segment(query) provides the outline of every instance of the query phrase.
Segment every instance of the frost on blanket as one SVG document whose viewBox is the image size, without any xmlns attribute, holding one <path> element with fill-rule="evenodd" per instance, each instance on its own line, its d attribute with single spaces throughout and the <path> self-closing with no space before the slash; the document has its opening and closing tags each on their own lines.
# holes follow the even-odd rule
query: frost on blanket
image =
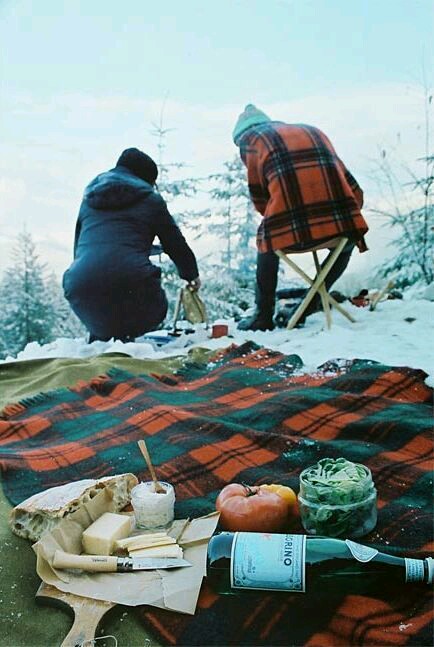
<svg viewBox="0 0 434 647">
<path fill-rule="evenodd" d="M 425 374 L 419 370 L 386 366 L 365 360 L 329 362 L 312 375 L 303 375 L 301 359 L 247 344 L 221 352 L 205 365 L 188 364 L 177 376 L 136 376 L 120 371 L 6 407 L 0 422 L 0 457 L 5 493 L 14 504 L 42 489 L 72 480 L 129 471 L 148 479 L 136 441 L 145 436 L 160 478 L 174 484 L 177 495 L 176 516 L 194 516 L 212 511 L 218 491 L 228 482 L 284 482 L 296 488 L 301 469 L 328 455 L 365 463 L 372 471 L 379 494 L 379 525 L 364 541 L 405 548 L 409 554 L 432 550 L 432 490 L 431 391 L 424 383 Z M 334 644 L 429 644 L 432 612 L 429 598 L 408 591 L 379 590 L 375 597 L 316 594 L 297 596 L 254 594 L 247 600 L 215 597 L 204 585 L 197 612 L 193 618 L 142 610 L 143 617 L 165 643 L 190 645 L 217 644 L 321 645 Z"/>
</svg>

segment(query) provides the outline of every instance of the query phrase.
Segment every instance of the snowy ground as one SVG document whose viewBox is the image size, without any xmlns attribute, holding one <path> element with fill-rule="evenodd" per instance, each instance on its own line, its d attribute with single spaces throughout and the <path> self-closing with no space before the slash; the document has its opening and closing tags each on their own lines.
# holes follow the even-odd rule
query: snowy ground
<svg viewBox="0 0 434 647">
<path fill-rule="evenodd" d="M 319 365 L 333 358 L 358 358 L 371 359 L 390 365 L 408 366 L 425 370 L 429 375 L 427 383 L 434 387 L 434 347 L 433 340 L 434 302 L 415 298 L 381 302 L 373 313 L 367 308 L 357 308 L 346 302 L 345 306 L 357 320 L 353 325 L 337 313 L 333 312 L 333 325 L 330 331 L 325 328 L 323 315 L 318 313 L 308 318 L 304 327 L 290 331 L 278 329 L 272 332 L 238 332 L 235 322 L 229 322 L 229 337 L 210 339 L 210 332 L 201 327 L 193 334 L 184 334 L 166 346 L 158 347 L 146 341 L 124 344 L 120 342 L 95 342 L 90 345 L 83 339 L 59 339 L 52 343 L 42 346 L 32 342 L 15 358 L 8 357 L 5 361 L 23 360 L 52 357 L 86 357 L 109 352 L 122 352 L 137 358 L 159 358 L 186 353 L 195 346 L 217 349 L 235 343 L 240 344 L 247 340 L 252 340 L 259 344 L 286 354 L 297 354 L 302 358 L 307 372 L 311 372 Z"/>
</svg>

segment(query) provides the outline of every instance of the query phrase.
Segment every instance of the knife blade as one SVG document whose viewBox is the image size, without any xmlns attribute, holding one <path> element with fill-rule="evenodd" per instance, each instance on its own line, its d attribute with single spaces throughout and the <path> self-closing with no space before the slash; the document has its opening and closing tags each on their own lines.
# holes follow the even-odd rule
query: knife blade
<svg viewBox="0 0 434 647">
<path fill-rule="evenodd" d="M 124 572 L 145 570 L 164 569 L 186 567 L 192 566 L 192 564 L 182 558 L 142 558 L 127 557 L 123 558 L 118 558 L 117 571 L 120 572 Z"/>
<path fill-rule="evenodd" d="M 60 569 L 78 569 L 90 572 L 129 572 L 145 570 L 167 569 L 192 566 L 192 564 L 185 560 L 180 558 L 167 558 L 121 557 L 98 555 L 77 555 L 56 550 L 53 558 L 52 567 Z"/>
</svg>

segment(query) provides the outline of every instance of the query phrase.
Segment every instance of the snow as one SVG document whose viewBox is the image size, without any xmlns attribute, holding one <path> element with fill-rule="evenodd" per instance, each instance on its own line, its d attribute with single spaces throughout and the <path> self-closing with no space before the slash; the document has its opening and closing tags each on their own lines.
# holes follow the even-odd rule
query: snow
<svg viewBox="0 0 434 647">
<path fill-rule="evenodd" d="M 225 321 L 229 326 L 229 336 L 216 339 L 210 339 L 210 331 L 199 325 L 193 334 L 184 333 L 165 346 L 157 347 L 154 343 L 142 338 L 134 343 L 124 343 L 117 341 L 87 343 L 84 338 L 69 339 L 61 338 L 49 344 L 30 343 L 16 358 L 8 357 L 4 362 L 55 357 L 84 358 L 100 354 L 117 352 L 141 359 L 155 359 L 184 354 L 194 347 L 221 349 L 233 343 L 240 344 L 250 339 L 258 344 L 285 354 L 297 354 L 303 359 L 305 372 L 312 372 L 321 364 L 331 359 L 340 358 L 350 359 L 354 358 L 369 359 L 393 366 L 406 366 L 423 369 L 428 375 L 427 384 L 434 387 L 434 347 L 432 337 L 434 317 L 434 302 L 423 299 L 406 298 L 402 300 L 390 300 L 379 303 L 376 310 L 371 313 L 368 308 L 358 308 L 346 302 L 345 307 L 356 318 L 356 324 L 351 324 L 337 312 L 333 312 L 333 324 L 330 330 L 326 329 L 323 313 L 317 313 L 308 318 L 304 327 L 292 330 L 278 329 L 271 332 L 244 332 L 237 330 L 235 321 Z"/>
</svg>

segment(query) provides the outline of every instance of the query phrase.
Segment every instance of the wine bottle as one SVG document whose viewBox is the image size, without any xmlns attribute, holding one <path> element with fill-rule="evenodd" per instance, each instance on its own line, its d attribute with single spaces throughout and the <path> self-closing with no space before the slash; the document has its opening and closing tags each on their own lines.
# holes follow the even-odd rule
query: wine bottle
<svg viewBox="0 0 434 647">
<path fill-rule="evenodd" d="M 222 532 L 212 537 L 208 546 L 207 569 L 207 579 L 219 593 L 239 593 L 247 589 L 253 589 L 295 592 L 308 592 L 319 587 L 325 592 L 329 589 L 350 592 L 369 589 L 372 584 L 381 585 L 429 584 L 433 583 L 434 561 L 430 556 L 424 559 L 405 558 L 380 552 L 377 548 L 367 546 L 348 540 L 306 535 L 239 532 Z"/>
</svg>

